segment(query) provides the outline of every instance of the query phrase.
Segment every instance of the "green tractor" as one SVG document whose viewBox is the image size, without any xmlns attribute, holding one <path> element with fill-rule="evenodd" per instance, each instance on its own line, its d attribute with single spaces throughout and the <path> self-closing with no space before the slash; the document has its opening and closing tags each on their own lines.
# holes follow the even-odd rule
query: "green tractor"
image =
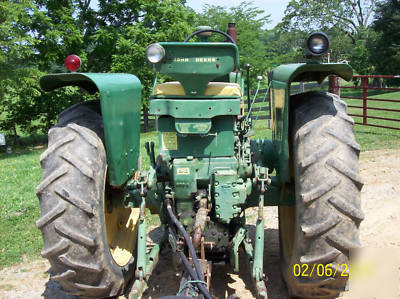
<svg viewBox="0 0 400 299">
<path fill-rule="evenodd" d="M 180 289 L 174 298 L 212 298 L 211 281 L 212 262 L 230 262 L 233 271 L 239 271 L 239 251 L 247 259 L 254 286 L 254 295 L 263 298 L 268 297 L 263 270 L 264 248 L 264 206 L 279 206 L 279 231 L 282 275 L 292 297 L 335 297 L 347 287 L 350 250 L 359 247 L 359 225 L 364 216 L 360 208 L 360 192 L 363 182 L 359 174 L 358 158 L 360 147 L 355 140 L 353 130 L 354 121 L 346 112 L 346 104 L 333 94 L 313 91 L 291 95 L 290 88 L 292 82 L 322 81 L 331 74 L 349 81 L 353 70 L 347 64 L 321 63 L 316 59 L 328 51 L 329 40 L 324 33 L 311 34 L 307 41 L 307 63 L 281 65 L 274 70 L 269 85 L 272 139 L 251 139 L 255 129 L 250 114 L 244 114 L 244 78 L 241 70 L 234 27 L 230 24 L 231 34 L 203 27 L 190 35 L 182 42 L 162 42 L 149 45 L 146 51 L 148 64 L 155 72 L 153 94 L 149 101 L 150 114 L 155 115 L 159 141 L 158 156 L 153 141 L 144 145 L 151 164 L 143 171 L 140 156 L 141 82 L 132 74 L 90 73 L 47 74 L 39 82 L 46 92 L 65 86 L 78 86 L 92 93 L 100 92 L 100 100 L 79 103 L 61 112 L 58 122 L 49 132 L 49 147 L 41 156 L 42 180 L 36 191 L 40 201 L 41 215 L 36 224 L 42 233 L 45 244 L 41 254 L 51 262 L 51 278 L 59 283 L 65 292 L 79 296 L 101 298 L 130 293 L 130 298 L 139 298 L 143 293 L 164 245 L 171 246 L 175 267 L 181 274 Z M 148 209 L 159 215 L 161 236 L 151 247 L 147 246 L 146 213 Z M 254 234 L 246 229 L 246 209 L 251 207 L 258 211 Z M 224 42 L 211 42 L 207 40 L 212 32 L 227 38 Z M 159 82 L 157 73 L 175 81 Z M 196 35 L 200 37 L 200 42 L 189 41 Z"/>
</svg>

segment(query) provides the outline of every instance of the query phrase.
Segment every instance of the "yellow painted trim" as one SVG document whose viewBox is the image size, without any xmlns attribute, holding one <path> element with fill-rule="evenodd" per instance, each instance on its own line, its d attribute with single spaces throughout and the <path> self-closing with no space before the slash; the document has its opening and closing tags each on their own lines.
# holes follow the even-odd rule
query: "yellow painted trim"
<svg viewBox="0 0 400 299">
<path fill-rule="evenodd" d="M 205 90 L 205 96 L 237 96 L 242 97 L 242 92 L 239 84 L 235 83 L 221 82 L 209 82 Z M 154 95 L 171 95 L 184 96 L 185 92 L 183 86 L 177 81 L 172 81 L 174 82 L 169 82 L 157 84 L 154 89 Z"/>
<path fill-rule="evenodd" d="M 130 261 L 136 245 L 140 208 L 125 208 L 123 205 L 118 207 L 113 207 L 111 213 L 105 213 L 105 224 L 106 228 L 108 245 L 112 256 L 115 262 L 120 266 L 125 266 Z"/>
<path fill-rule="evenodd" d="M 291 258 L 293 253 L 293 249 L 295 240 L 295 234 L 296 212 L 296 206 L 279 206 L 279 225 L 281 236 L 281 245 L 285 263 L 290 263 Z"/>
</svg>

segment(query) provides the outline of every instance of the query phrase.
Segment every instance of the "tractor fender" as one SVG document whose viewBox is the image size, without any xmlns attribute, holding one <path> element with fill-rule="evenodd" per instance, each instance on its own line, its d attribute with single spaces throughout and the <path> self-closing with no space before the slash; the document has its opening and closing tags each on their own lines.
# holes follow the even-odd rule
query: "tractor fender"
<svg viewBox="0 0 400 299">
<path fill-rule="evenodd" d="M 348 64 L 309 62 L 305 63 L 280 65 L 273 72 L 270 91 L 269 89 L 271 104 L 271 118 L 272 140 L 275 154 L 276 152 L 275 163 L 275 168 L 280 182 L 290 182 L 289 147 L 289 124 L 290 102 L 290 86 L 292 82 L 305 82 L 316 81 L 320 84 L 328 75 L 335 75 L 340 77 L 347 81 L 351 80 L 353 72 L 352 69 Z"/>
<path fill-rule="evenodd" d="M 100 95 L 100 104 L 104 127 L 105 145 L 107 155 L 109 183 L 114 186 L 120 186 L 126 182 L 138 168 L 138 164 L 140 139 L 141 97 L 141 81 L 135 76 L 130 74 L 84 73 L 63 73 L 59 74 L 52 74 L 41 77 L 40 84 L 43 90 L 49 91 L 66 86 L 78 86 L 93 94 L 99 91 Z"/>
</svg>

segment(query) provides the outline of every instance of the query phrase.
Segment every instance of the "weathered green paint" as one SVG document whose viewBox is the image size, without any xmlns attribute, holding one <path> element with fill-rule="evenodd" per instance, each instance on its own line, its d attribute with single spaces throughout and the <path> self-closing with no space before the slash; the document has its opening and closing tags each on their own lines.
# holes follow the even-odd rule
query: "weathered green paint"
<svg viewBox="0 0 400 299">
<path fill-rule="evenodd" d="M 167 231 L 162 224 L 162 229 L 164 231 L 161 237 L 157 243 L 153 246 L 148 254 L 146 254 L 147 251 L 145 246 L 144 256 L 145 254 L 145 261 L 146 259 L 145 270 L 146 276 L 142 279 L 136 279 L 133 284 L 130 292 L 127 297 L 131 299 L 141 298 L 144 291 L 148 287 L 147 283 L 149 278 L 157 264 L 159 260 L 159 255 L 162 248 L 165 244 L 168 237 Z M 143 267 L 143 264 L 140 265 Z M 146 237 L 146 235 L 143 236 Z"/>
<path fill-rule="evenodd" d="M 101 109 L 103 118 L 109 177 L 109 183 L 114 186 L 120 186 L 137 170 L 138 164 L 140 132 L 141 84 L 138 78 L 130 74 L 76 73 L 69 73 L 67 74 L 54 74 L 43 76 L 40 80 L 41 87 L 46 91 L 50 91 L 63 86 L 78 86 L 85 89 L 90 93 L 94 93 L 98 91 L 100 93 Z"/>
<path fill-rule="evenodd" d="M 158 44 L 163 46 L 166 52 L 165 57 L 162 61 L 152 66 L 157 72 L 168 75 L 177 80 L 183 85 L 185 92 L 187 96 L 200 96 L 204 94 L 207 83 L 213 80 L 229 73 L 240 67 L 239 55 L 237 45 L 230 43 L 212 43 L 206 42 L 194 43 L 172 42 L 163 42 Z"/>
<path fill-rule="evenodd" d="M 263 262 L 264 254 L 263 256 L 264 248 L 264 219 L 257 219 L 256 226 L 255 242 L 254 249 L 254 259 L 252 267 L 252 277 L 257 281 L 259 281 L 263 279 Z"/>
<path fill-rule="evenodd" d="M 230 169 L 224 169 L 222 170 L 218 170 L 214 173 L 213 178 L 213 182 L 212 184 L 213 188 L 215 212 L 215 216 L 220 222 L 224 223 L 229 224 L 233 218 L 239 217 L 243 209 L 243 206 L 245 202 L 247 197 L 247 193 L 246 182 L 243 181 L 243 179 L 238 177 L 237 171 Z"/>
<path fill-rule="evenodd" d="M 232 240 L 232 243 L 229 250 L 230 250 L 230 262 L 233 267 L 235 273 L 239 273 L 239 247 L 241 243 L 242 243 L 244 239 L 246 234 L 246 229 L 243 227 L 239 227 L 241 228 L 237 229 L 236 233 Z"/>
<path fill-rule="evenodd" d="M 140 271 L 144 278 L 146 275 L 147 266 L 148 262 L 148 258 L 146 250 L 146 219 L 145 214 L 146 204 L 146 200 L 147 199 L 143 198 L 142 199 L 140 207 L 140 217 L 138 223 L 138 228 L 137 245 L 136 249 L 137 255 L 136 268 L 139 273 Z"/>
<path fill-rule="evenodd" d="M 248 231 L 246 231 L 246 235 L 244 241 L 243 240 L 243 245 L 247 258 L 249 266 L 252 267 L 253 262 L 254 260 L 253 255 L 254 257 L 254 252 L 251 239 L 250 239 Z"/>
<path fill-rule="evenodd" d="M 182 200 L 189 200 L 191 207 L 192 205 L 192 195 L 197 191 L 196 176 L 196 171 L 190 167 L 184 166 L 186 167 L 178 166 L 179 167 L 173 166 L 173 175 L 174 187 L 176 197 Z"/>
<path fill-rule="evenodd" d="M 209 119 L 177 119 L 179 118 L 175 119 L 175 128 L 178 133 L 183 134 L 194 134 L 198 135 L 205 134 L 209 133 L 211 128 L 211 120 Z"/>
<path fill-rule="evenodd" d="M 277 159 L 274 164 L 277 174 L 281 182 L 290 181 L 290 170 L 288 162 L 289 160 L 289 110 L 289 91 L 287 83 L 276 81 L 272 81 L 270 92 L 271 98 L 271 117 L 272 141 Z"/>
<path fill-rule="evenodd" d="M 199 188 L 205 189 L 209 186 L 212 174 L 216 169 L 224 167 L 233 168 L 233 169 L 237 168 L 237 161 L 232 157 L 222 157 L 220 158 L 211 156 L 211 158 L 175 158 L 172 167 L 172 176 L 171 178 L 174 183 L 174 188 L 176 196 L 179 200 L 176 204 L 178 213 L 193 209 L 193 195 L 197 190 Z M 201 138 L 198 135 L 197 138 Z"/>
<path fill-rule="evenodd" d="M 207 100 L 187 99 L 152 99 L 149 103 L 149 113 L 156 116 L 169 115 L 175 118 L 186 118 L 190 119 L 195 118 L 205 118 L 209 119 L 219 115 L 240 115 L 240 99 L 227 99 L 221 100 L 211 99 Z"/>
<path fill-rule="evenodd" d="M 233 132 L 234 120 L 232 116 L 218 116 L 211 119 L 211 128 L 208 133 L 200 135 L 190 134 L 181 134 L 176 131 L 175 119 L 171 117 L 166 116 L 158 118 L 157 122 L 159 130 L 159 135 L 160 153 L 168 155 L 173 158 L 192 156 L 197 158 L 210 157 L 233 156 L 234 149 L 233 144 L 234 136 Z"/>
<path fill-rule="evenodd" d="M 164 232 L 161 238 L 152 248 L 148 256 L 146 267 L 146 276 L 149 277 L 149 276 L 152 272 L 157 264 L 159 259 L 159 255 L 161 250 L 164 245 L 164 244 L 168 237 L 167 230 L 164 225 L 163 227 L 162 225 L 162 231 L 164 228 Z"/>
<path fill-rule="evenodd" d="M 290 181 L 289 152 L 289 129 L 290 99 L 290 84 L 293 82 L 299 82 L 316 81 L 320 83 L 329 75 L 337 75 L 348 81 L 352 76 L 352 69 L 348 64 L 329 63 L 329 64 L 314 62 L 306 62 L 308 63 L 282 65 L 276 68 L 273 72 L 272 81 L 270 91 L 271 102 L 272 132 L 274 150 L 277 160 L 274 166 L 277 172 L 277 176 L 281 182 L 286 182 Z"/>
<path fill-rule="evenodd" d="M 351 79 L 353 74 L 352 69 L 348 64 L 336 63 L 321 63 L 314 61 L 310 61 L 306 63 L 289 64 L 281 65 L 274 69 L 273 74 L 273 80 L 282 82 L 286 82 L 288 85 L 292 82 L 307 82 L 316 81 L 320 83 L 329 75 L 335 75 L 340 77 L 347 81 Z"/>
<path fill-rule="evenodd" d="M 191 159 L 183 158 L 175 158 L 172 166 L 174 174 L 180 169 L 182 174 L 188 172 L 182 170 L 188 168 L 189 170 L 189 174 L 193 176 L 196 183 L 199 188 L 205 188 L 209 185 L 212 174 L 218 169 L 224 168 L 227 169 L 237 169 L 237 160 L 233 157 L 206 157 L 202 158 L 195 158 Z"/>
</svg>

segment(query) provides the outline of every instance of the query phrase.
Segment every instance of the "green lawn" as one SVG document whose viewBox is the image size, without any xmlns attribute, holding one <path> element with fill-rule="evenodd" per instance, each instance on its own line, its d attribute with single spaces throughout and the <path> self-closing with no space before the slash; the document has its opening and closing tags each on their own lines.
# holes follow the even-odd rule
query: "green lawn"
<svg viewBox="0 0 400 299">
<path fill-rule="evenodd" d="M 34 225 L 39 216 L 39 203 L 34 191 L 35 187 L 39 184 L 41 173 L 39 161 L 39 156 L 43 150 L 32 150 L 15 150 L 13 154 L 9 155 L 1 153 L 0 158 L 0 253 L 0 269 L 21 260 L 24 254 L 28 259 L 39 255 L 42 245 L 42 240 L 39 232 Z"/>
<path fill-rule="evenodd" d="M 0 246 L 0 269 L 21 261 L 23 256 L 30 259 L 39 257 L 42 244 L 41 232 L 35 228 L 35 222 L 39 217 L 39 203 L 34 191 L 41 178 L 39 158 L 44 148 L 25 146 L 24 150 L 20 147 L 15 149 L 11 155 L 0 153 Z M 375 149 L 400 147 L 400 131 L 355 125 L 356 138 L 361 145 L 363 151 Z M 144 142 L 153 140 L 158 148 L 157 132 L 141 133 L 142 164 L 144 169 L 148 168 L 149 160 L 144 149 Z M 259 119 L 256 124 L 255 138 L 271 138 L 271 131 L 267 127 L 267 121 Z M 372 111 L 370 115 L 400 118 L 400 113 L 375 111 Z M 400 109 L 399 103 L 381 102 L 370 103 L 372 108 L 378 104 L 382 107 Z M 377 98 L 400 99 L 400 92 L 375 95 Z M 393 122 L 378 121 L 378 123 L 393 126 Z M 349 108 L 350 113 L 358 113 L 355 109 Z M 260 105 L 255 105 L 256 111 Z M 347 100 L 349 104 L 354 100 Z"/>
<path fill-rule="evenodd" d="M 395 130 L 355 124 L 355 131 L 357 140 L 361 145 L 363 151 L 368 150 L 400 147 L 400 130 Z M 367 107 L 375 107 L 400 110 L 400 103 L 367 100 Z M 367 111 L 367 115 L 376 117 L 380 117 L 396 119 L 400 119 L 400 112 L 381 111 L 368 109 Z M 383 93 L 378 91 L 373 92 L 368 92 L 368 97 L 380 99 L 389 99 L 400 100 L 400 92 Z M 400 128 L 400 122 L 391 121 L 376 119 L 367 119 L 367 123 L 371 124 L 387 126 Z M 350 99 L 344 99 L 350 106 L 362 106 L 362 100 Z M 340 94 L 343 96 L 354 96 L 359 97 L 361 96 L 360 92 L 354 91 L 347 91 Z M 356 108 L 348 108 L 348 113 L 353 114 L 362 114 L 362 109 Z M 356 122 L 362 122 L 362 117 L 353 117 Z"/>
</svg>

